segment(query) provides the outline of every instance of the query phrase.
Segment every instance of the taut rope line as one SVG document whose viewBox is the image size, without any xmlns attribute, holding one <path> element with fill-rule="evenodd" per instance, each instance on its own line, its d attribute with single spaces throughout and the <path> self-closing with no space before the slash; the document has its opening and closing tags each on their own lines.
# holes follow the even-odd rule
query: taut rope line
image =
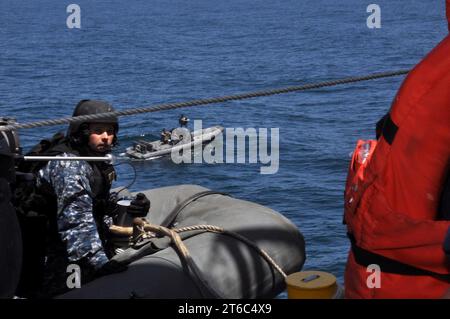
<svg viewBox="0 0 450 319">
<path fill-rule="evenodd" d="M 45 126 L 49 126 L 65 124 L 75 122 L 80 122 L 114 116 L 125 116 L 144 113 L 148 113 L 181 108 L 206 105 L 230 101 L 247 99 L 265 96 L 275 95 L 320 88 L 344 84 L 402 75 L 406 74 L 411 70 L 400 70 L 388 72 L 376 73 L 364 76 L 354 77 L 350 77 L 334 80 L 289 87 L 251 92 L 212 98 L 198 99 L 184 102 L 161 104 L 147 107 L 137 108 L 133 108 L 114 112 L 93 114 L 74 117 L 69 117 L 51 120 L 46 120 L 26 123 L 22 123 L 0 126 L 0 131 L 34 128 Z"/>
</svg>

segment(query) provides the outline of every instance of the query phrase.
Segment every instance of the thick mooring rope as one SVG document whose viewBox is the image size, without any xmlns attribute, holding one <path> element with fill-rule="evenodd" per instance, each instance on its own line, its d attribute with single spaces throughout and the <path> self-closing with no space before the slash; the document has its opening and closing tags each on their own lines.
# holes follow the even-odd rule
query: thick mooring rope
<svg viewBox="0 0 450 319">
<path fill-rule="evenodd" d="M 237 239 L 245 243 L 256 250 L 273 268 L 279 272 L 284 279 L 287 277 L 286 273 L 280 267 L 264 250 L 259 247 L 254 243 L 245 237 L 235 232 L 229 231 L 217 226 L 209 225 L 197 225 L 191 226 L 181 228 L 173 229 L 178 233 L 189 231 L 201 230 L 218 233 L 232 237 Z"/>
<path fill-rule="evenodd" d="M 175 249 L 182 259 L 187 265 L 191 272 L 190 274 L 200 291 L 204 297 L 213 296 L 217 298 L 219 294 L 213 290 L 203 277 L 200 270 L 191 256 L 188 249 L 179 235 L 179 233 L 190 231 L 200 231 L 211 232 L 226 235 L 239 240 L 251 247 L 261 255 L 268 263 L 271 266 L 280 273 L 284 280 L 288 276 L 277 263 L 261 248 L 245 237 L 235 232 L 229 231 L 217 226 L 211 225 L 197 225 L 171 229 L 158 225 L 151 224 L 143 220 L 135 222 L 135 227 L 123 227 L 114 225 L 109 229 L 114 233 L 123 236 L 128 236 L 132 237 L 132 241 L 138 241 L 145 238 L 150 238 L 158 236 L 165 236 L 169 237 L 174 245 Z"/>
<path fill-rule="evenodd" d="M 377 73 L 364 76 L 349 77 L 340 79 L 321 82 L 295 86 L 291 86 L 278 89 L 265 90 L 219 97 L 193 100 L 184 102 L 161 104 L 148 107 L 134 108 L 113 112 L 62 118 L 61 119 L 47 120 L 26 123 L 22 123 L 0 126 L 0 131 L 34 128 L 45 126 L 49 126 L 65 124 L 75 122 L 80 122 L 114 116 L 125 116 L 144 113 L 149 113 L 167 110 L 189 107 L 206 105 L 236 100 L 240 100 L 273 95 L 282 94 L 320 88 L 344 84 L 402 75 L 406 74 L 411 70 L 401 70 L 397 71 Z"/>
</svg>

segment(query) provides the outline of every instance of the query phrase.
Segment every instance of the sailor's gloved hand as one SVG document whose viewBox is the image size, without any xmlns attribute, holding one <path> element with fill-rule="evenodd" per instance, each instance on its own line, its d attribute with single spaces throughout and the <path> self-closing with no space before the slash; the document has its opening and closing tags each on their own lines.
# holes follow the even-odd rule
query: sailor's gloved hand
<svg viewBox="0 0 450 319">
<path fill-rule="evenodd" d="M 135 198 L 131 201 L 130 205 L 127 209 L 127 213 L 131 215 L 133 217 L 146 217 L 147 214 L 150 208 L 150 202 L 148 198 L 142 193 L 138 193 Z"/>
</svg>

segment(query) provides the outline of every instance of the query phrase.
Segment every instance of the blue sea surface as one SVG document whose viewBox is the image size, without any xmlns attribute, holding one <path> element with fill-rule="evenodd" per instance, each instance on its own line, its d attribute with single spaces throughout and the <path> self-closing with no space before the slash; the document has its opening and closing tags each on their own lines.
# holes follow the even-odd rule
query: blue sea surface
<svg viewBox="0 0 450 319">
<path fill-rule="evenodd" d="M 309 83 L 378 72 L 412 68 L 448 33 L 445 18 L 445 0 L 375 1 L 381 8 L 381 29 L 368 29 L 366 7 L 374 1 L 348 0 L 337 1 L 265 0 L 132 0 L 62 1 L 0 0 L 0 116 L 9 116 L 23 122 L 70 116 L 78 100 L 87 98 L 108 100 L 117 109 L 123 109 Z M 349 246 L 345 227 L 342 223 L 344 186 L 349 157 L 358 139 L 374 138 L 375 122 L 388 110 L 404 76 L 333 87 L 186 109 L 123 117 L 120 123 L 120 145 L 114 153 L 119 154 L 137 138 L 157 139 L 160 129 L 175 127 L 180 113 L 203 120 L 203 126 L 221 125 L 228 128 L 280 128 L 280 170 L 274 175 L 260 175 L 260 164 L 175 164 L 168 159 L 134 163 L 138 172 L 132 191 L 178 184 L 197 184 L 271 207 L 293 221 L 305 236 L 307 255 L 304 270 L 317 269 L 335 274 L 341 284 Z M 22 146 L 26 150 L 40 139 L 51 135 L 65 126 L 20 130 Z M 74 2 L 81 7 L 81 29 L 68 29 L 66 7 Z M 117 166 L 119 178 L 116 185 L 124 185 L 133 181 L 134 173 L 127 165 Z"/>
</svg>

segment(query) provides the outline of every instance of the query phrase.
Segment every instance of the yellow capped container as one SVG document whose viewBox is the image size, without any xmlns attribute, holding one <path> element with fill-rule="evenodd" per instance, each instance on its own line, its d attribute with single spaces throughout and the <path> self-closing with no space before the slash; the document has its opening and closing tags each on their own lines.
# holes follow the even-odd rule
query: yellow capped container
<svg viewBox="0 0 450 319">
<path fill-rule="evenodd" d="M 291 299 L 331 299 L 335 297 L 338 291 L 338 286 L 336 277 L 330 273 L 319 271 L 303 271 L 289 275 L 286 279 L 288 298 Z"/>
</svg>

